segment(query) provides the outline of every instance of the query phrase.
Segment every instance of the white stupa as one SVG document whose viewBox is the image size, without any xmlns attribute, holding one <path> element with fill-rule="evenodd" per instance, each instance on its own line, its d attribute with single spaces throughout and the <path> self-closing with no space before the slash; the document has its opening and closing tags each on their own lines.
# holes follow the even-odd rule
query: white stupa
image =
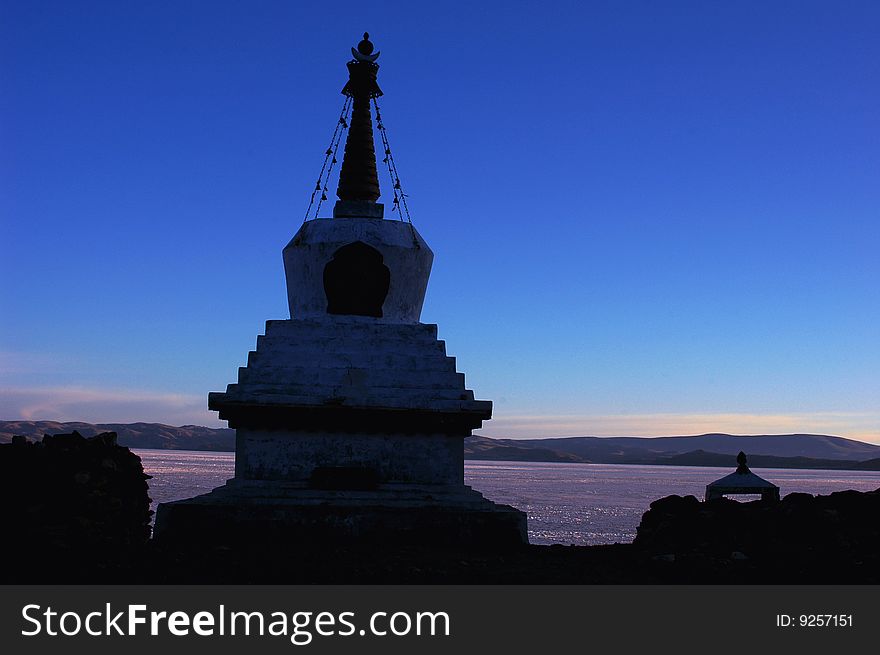
<svg viewBox="0 0 880 655">
<path fill-rule="evenodd" d="M 526 516 L 516 509 L 491 502 L 463 483 L 463 440 L 492 416 L 492 401 L 476 400 L 437 335 L 437 326 L 419 322 L 434 254 L 409 221 L 384 219 L 379 194 L 370 105 L 381 92 L 376 83 L 377 64 L 366 34 L 348 65 L 350 78 L 342 92 L 350 99 L 351 115 L 333 218 L 307 220 L 283 251 L 291 319 L 269 321 L 236 381 L 223 392 L 209 394 L 209 405 L 236 430 L 235 478 L 206 495 L 158 506 L 156 536 L 163 540 L 226 540 L 267 535 L 281 539 L 405 540 L 484 544 L 518 544 L 526 541 Z"/>
</svg>

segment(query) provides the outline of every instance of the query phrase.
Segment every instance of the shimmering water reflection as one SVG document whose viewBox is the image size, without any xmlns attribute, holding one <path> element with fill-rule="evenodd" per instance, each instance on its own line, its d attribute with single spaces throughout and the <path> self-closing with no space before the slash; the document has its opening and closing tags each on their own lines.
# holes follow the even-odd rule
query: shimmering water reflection
<svg viewBox="0 0 880 655">
<path fill-rule="evenodd" d="M 652 501 L 670 494 L 703 496 L 706 484 L 732 471 L 724 468 L 585 464 L 470 461 L 465 464 L 465 482 L 492 500 L 516 507 L 528 513 L 530 542 L 537 544 L 555 543 L 589 545 L 632 541 L 640 518 Z M 151 476 L 150 491 L 154 504 L 206 493 L 234 475 L 234 453 L 228 453 L 137 449 L 146 470 Z M 779 485 L 782 495 L 794 492 L 825 494 L 846 489 L 865 491 L 880 488 L 880 472 L 831 471 L 780 469 L 754 469 L 757 474 Z"/>
</svg>

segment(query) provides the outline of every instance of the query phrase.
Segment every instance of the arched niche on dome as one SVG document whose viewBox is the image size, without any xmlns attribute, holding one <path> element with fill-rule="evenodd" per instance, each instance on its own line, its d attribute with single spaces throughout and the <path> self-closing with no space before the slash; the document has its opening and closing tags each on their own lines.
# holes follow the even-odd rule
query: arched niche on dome
<svg viewBox="0 0 880 655">
<path fill-rule="evenodd" d="M 327 313 L 339 315 L 352 315 L 376 317 L 383 317 L 382 309 L 390 286 L 390 270 L 384 265 L 382 253 L 359 240 L 338 249 L 324 268 L 323 277 L 323 284 L 327 302 Z"/>
</svg>

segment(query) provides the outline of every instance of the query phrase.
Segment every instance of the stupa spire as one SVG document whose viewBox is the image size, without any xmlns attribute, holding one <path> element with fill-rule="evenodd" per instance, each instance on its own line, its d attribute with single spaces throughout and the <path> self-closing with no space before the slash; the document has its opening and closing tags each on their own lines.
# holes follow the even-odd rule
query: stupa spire
<svg viewBox="0 0 880 655">
<path fill-rule="evenodd" d="M 364 37 L 357 47 L 351 49 L 354 58 L 347 64 L 349 79 L 341 93 L 352 98 L 352 111 L 337 191 L 338 200 L 334 208 L 334 218 L 362 217 L 367 218 L 383 218 L 385 206 L 376 202 L 380 196 L 370 104 L 371 100 L 383 94 L 377 83 L 378 66 L 375 62 L 380 52 L 373 53 L 374 47 L 369 40 L 369 34 L 365 32 Z"/>
</svg>

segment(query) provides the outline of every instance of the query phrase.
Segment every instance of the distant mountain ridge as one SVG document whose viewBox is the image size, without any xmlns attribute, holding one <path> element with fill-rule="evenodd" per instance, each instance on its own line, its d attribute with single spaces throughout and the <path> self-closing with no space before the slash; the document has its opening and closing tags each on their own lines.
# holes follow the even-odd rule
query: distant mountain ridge
<svg viewBox="0 0 880 655">
<path fill-rule="evenodd" d="M 835 436 L 806 434 L 741 436 L 714 433 L 696 436 L 648 437 L 575 437 L 519 440 L 473 436 L 465 439 L 465 459 L 613 464 L 654 464 L 688 466 L 735 466 L 735 454 L 742 450 L 747 453 L 751 466 L 770 468 L 804 468 L 880 470 L 880 446 Z M 136 448 L 187 450 L 235 451 L 235 431 L 228 428 L 212 428 L 190 425 L 178 427 L 155 423 L 105 424 L 45 421 L 0 421 L 0 443 L 10 442 L 13 435 L 22 435 L 37 441 L 44 435 L 77 431 L 85 437 L 108 431 L 116 431 L 120 445 Z"/>
<path fill-rule="evenodd" d="M 697 436 L 643 437 L 576 437 L 522 440 L 498 440 L 500 445 L 515 445 L 519 447 L 539 447 L 577 456 L 585 460 L 604 463 L 638 463 L 638 459 L 654 459 L 658 457 L 669 457 L 699 450 L 713 453 L 735 455 L 742 450 L 750 455 L 767 455 L 781 457 L 803 457 L 858 461 L 880 457 L 880 446 L 837 436 L 804 434 L 738 436 L 718 433 L 711 433 Z"/>
<path fill-rule="evenodd" d="M 880 469 L 880 446 L 835 436 L 802 434 L 788 435 L 760 435 L 738 436 L 715 433 L 695 436 L 659 437 L 576 437 L 520 440 L 498 439 L 476 436 L 465 439 L 465 457 L 470 459 L 573 462 L 612 464 L 647 464 L 705 466 L 735 466 L 735 455 L 741 451 L 746 452 L 753 466 L 772 468 L 826 468 L 872 470 Z M 535 450 L 541 451 L 540 459 L 532 456 Z"/>
</svg>

